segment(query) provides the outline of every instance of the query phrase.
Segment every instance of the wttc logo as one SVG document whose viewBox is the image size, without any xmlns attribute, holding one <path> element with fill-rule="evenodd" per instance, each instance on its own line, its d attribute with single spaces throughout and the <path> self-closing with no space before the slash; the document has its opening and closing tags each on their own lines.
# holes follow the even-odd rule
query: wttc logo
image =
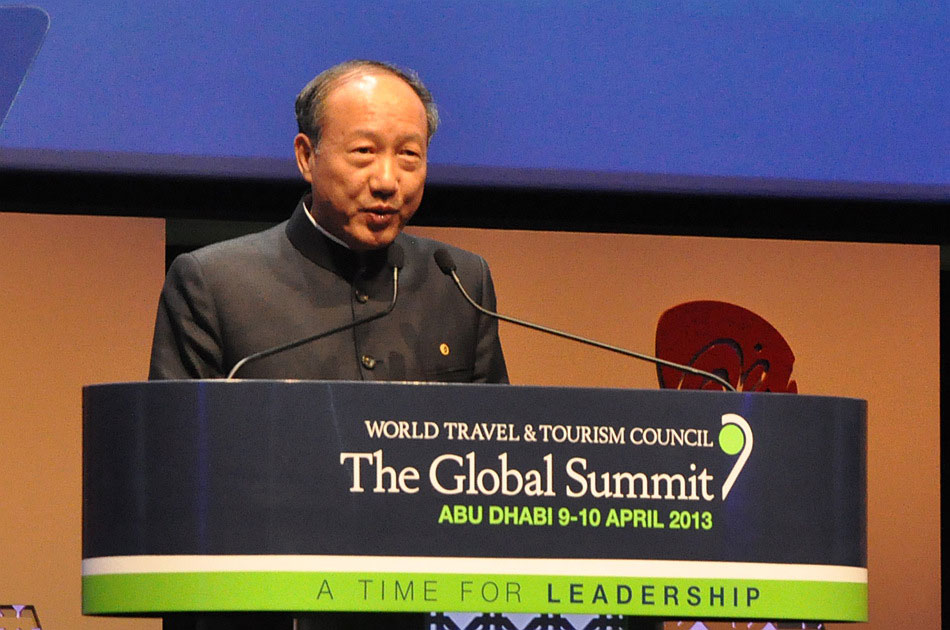
<svg viewBox="0 0 950 630">
<path fill-rule="evenodd" d="M 726 499 L 735 482 L 750 456 L 753 446 L 753 434 L 750 426 L 744 418 L 734 413 L 722 414 L 721 422 L 722 426 L 718 438 L 720 449 L 728 455 L 739 455 L 722 487 L 722 501 Z"/>
<path fill-rule="evenodd" d="M 0 604 L 0 630 L 42 630 L 35 607 L 31 605 L 12 605 Z"/>
</svg>

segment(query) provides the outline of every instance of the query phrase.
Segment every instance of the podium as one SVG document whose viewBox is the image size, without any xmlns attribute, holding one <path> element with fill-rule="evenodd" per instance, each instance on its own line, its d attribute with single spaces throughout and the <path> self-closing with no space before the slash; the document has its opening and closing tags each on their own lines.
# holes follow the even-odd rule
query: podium
<svg viewBox="0 0 950 630">
<path fill-rule="evenodd" d="M 427 612 L 432 611 L 613 615 L 659 619 L 862 621 L 867 619 L 866 501 L 866 402 L 855 399 L 799 395 L 452 384 L 215 380 L 88 385 L 83 391 L 83 613 L 95 615 L 171 616 L 181 613 Z"/>
</svg>

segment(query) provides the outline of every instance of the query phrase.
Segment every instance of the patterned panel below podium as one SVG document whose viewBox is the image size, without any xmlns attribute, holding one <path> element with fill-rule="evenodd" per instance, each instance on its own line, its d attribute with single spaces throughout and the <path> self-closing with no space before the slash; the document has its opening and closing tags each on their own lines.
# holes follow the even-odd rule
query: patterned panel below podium
<svg viewBox="0 0 950 630">
<path fill-rule="evenodd" d="M 642 620 L 615 615 L 536 615 L 487 613 L 483 614 L 461 613 L 431 613 L 427 619 L 426 630 L 631 630 L 649 625 Z M 730 628 L 742 628 L 746 630 L 825 630 L 825 624 L 818 622 L 719 622 L 718 628 L 727 623 Z M 665 622 L 676 626 L 676 630 L 710 630 L 706 622 L 692 621 Z M 665 627 L 657 622 L 658 629 Z"/>
<path fill-rule="evenodd" d="M 545 614 L 540 615 L 484 613 L 432 613 L 427 620 L 427 630 L 627 630 L 627 624 L 624 617 L 607 615 L 567 615 Z"/>
</svg>

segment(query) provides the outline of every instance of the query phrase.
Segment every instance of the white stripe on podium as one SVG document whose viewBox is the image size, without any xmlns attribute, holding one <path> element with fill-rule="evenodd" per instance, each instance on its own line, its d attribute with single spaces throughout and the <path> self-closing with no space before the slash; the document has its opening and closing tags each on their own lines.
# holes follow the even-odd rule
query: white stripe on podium
<svg viewBox="0 0 950 630">
<path fill-rule="evenodd" d="M 510 558 L 387 556 L 297 555 L 139 555 L 86 558 L 82 563 L 83 576 L 153 573 L 248 572 L 411 573 L 533 575 L 639 578 L 748 579 L 867 583 L 867 568 L 829 565 L 663 560 Z"/>
</svg>

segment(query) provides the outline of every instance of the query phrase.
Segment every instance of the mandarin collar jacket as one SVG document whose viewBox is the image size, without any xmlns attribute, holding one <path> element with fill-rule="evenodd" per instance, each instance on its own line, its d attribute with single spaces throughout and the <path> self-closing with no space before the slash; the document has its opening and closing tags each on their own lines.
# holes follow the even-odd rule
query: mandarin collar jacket
<svg viewBox="0 0 950 630">
<path fill-rule="evenodd" d="M 326 238 L 311 223 L 304 210 L 304 197 L 289 220 L 265 231 L 212 245 L 179 256 L 172 262 L 159 300 L 149 374 L 150 379 L 222 378 L 242 357 L 337 327 L 386 309 L 393 296 L 393 275 L 383 250 L 360 255 Z M 437 266 L 432 255 L 441 247 L 449 251 L 457 265 L 460 278 L 472 297 L 488 309 L 495 310 L 495 295 L 488 264 L 478 255 L 428 239 L 401 234 L 396 238 L 406 258 L 399 275 L 398 299 L 393 311 L 385 317 L 242 366 L 237 378 L 419 381 L 507 383 L 508 377 L 495 320 L 478 313 Z"/>
</svg>

